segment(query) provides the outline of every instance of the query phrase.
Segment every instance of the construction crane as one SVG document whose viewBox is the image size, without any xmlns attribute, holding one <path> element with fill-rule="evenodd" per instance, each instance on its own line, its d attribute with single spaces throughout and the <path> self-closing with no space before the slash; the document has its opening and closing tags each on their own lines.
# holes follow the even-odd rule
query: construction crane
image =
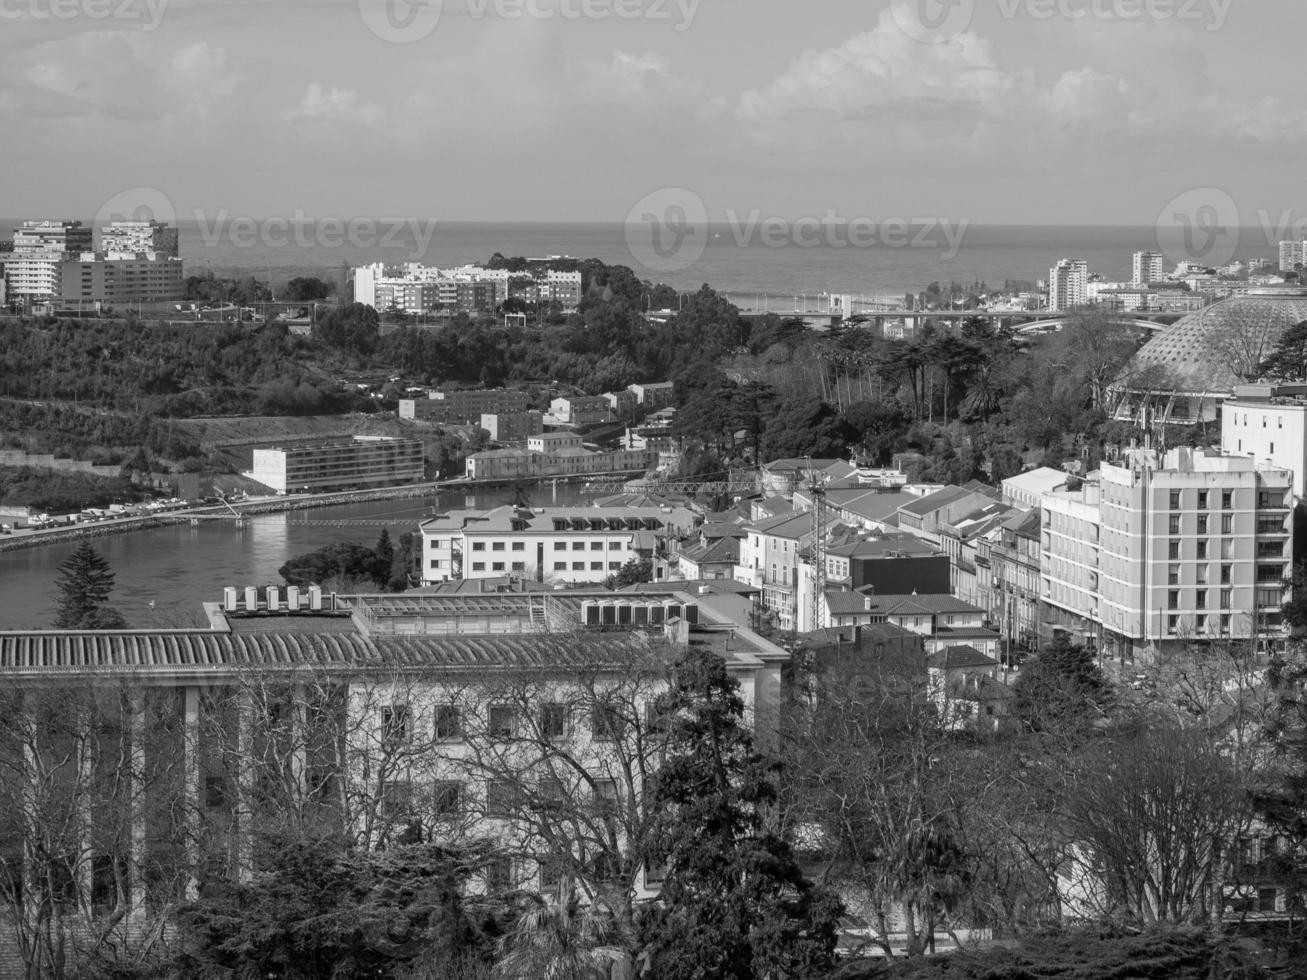
<svg viewBox="0 0 1307 980">
<path fill-rule="evenodd" d="M 812 521 L 814 570 L 812 589 L 813 630 L 823 628 L 821 608 L 826 584 L 826 552 L 824 535 L 826 498 L 826 486 L 829 481 L 829 476 L 817 472 L 812 466 L 811 457 L 808 461 L 809 483 L 806 488 L 812 497 Z"/>
</svg>

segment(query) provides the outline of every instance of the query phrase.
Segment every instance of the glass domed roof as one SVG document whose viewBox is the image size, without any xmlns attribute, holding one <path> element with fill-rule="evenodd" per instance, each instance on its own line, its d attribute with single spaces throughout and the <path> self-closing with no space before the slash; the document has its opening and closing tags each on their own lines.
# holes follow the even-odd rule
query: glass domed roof
<svg viewBox="0 0 1307 980">
<path fill-rule="evenodd" d="M 1118 376 L 1113 387 L 1119 391 L 1200 394 L 1233 394 L 1234 385 L 1257 379 L 1259 367 L 1288 328 L 1307 320 L 1307 287 L 1291 285 L 1258 287 L 1188 315 L 1144 344 Z"/>
</svg>

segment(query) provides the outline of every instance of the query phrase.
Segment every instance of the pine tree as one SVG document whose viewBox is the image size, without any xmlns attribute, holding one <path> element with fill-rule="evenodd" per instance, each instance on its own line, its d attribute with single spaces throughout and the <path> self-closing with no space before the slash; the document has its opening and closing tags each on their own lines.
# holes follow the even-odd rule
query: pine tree
<svg viewBox="0 0 1307 980">
<path fill-rule="evenodd" d="M 745 980 L 826 976 L 833 962 L 839 901 L 806 880 L 786 841 L 764 827 L 763 812 L 774 800 L 778 767 L 755 750 L 751 734 L 742 723 L 744 704 L 721 659 L 708 652 L 690 651 L 674 665 L 671 689 L 659 705 L 672 726 L 667 756 L 654 785 L 655 801 L 665 814 L 645 850 L 649 867 L 665 861 L 667 870 L 659 901 L 640 920 L 645 974 L 665 980 Z"/>
<path fill-rule="evenodd" d="M 374 550 L 375 559 L 374 568 L 371 576 L 380 588 L 386 588 L 392 576 L 392 568 L 395 556 L 395 551 L 387 529 L 383 528 Z"/>
<path fill-rule="evenodd" d="M 114 575 L 107 560 L 86 541 L 82 541 L 62 562 L 56 582 L 59 593 L 55 629 L 75 630 L 123 629 L 126 625 L 122 615 L 108 605 L 108 598 L 114 586 Z"/>
</svg>

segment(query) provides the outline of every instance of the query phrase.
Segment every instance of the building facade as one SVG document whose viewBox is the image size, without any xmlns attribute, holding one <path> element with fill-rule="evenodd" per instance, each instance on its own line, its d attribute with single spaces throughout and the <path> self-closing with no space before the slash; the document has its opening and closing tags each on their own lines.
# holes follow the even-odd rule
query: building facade
<svg viewBox="0 0 1307 980">
<path fill-rule="evenodd" d="M 480 427 L 488 432 L 494 442 L 524 442 L 531 437 L 543 434 L 543 413 L 538 411 L 524 411 L 522 412 L 499 412 L 482 414 Z"/>
<path fill-rule="evenodd" d="M 1139 251 L 1134 253 L 1132 261 L 1132 284 L 1139 285 L 1145 285 L 1163 280 L 1165 275 L 1164 254 L 1158 251 Z"/>
<path fill-rule="evenodd" d="M 1085 305 L 1088 300 L 1088 263 L 1081 259 L 1061 259 L 1050 271 L 1048 309 L 1058 311 L 1071 310 Z"/>
<path fill-rule="evenodd" d="M 148 221 L 112 221 L 100 229 L 99 251 L 104 253 L 137 254 L 145 253 L 167 258 L 179 258 L 179 239 L 177 229 L 165 223 L 152 220 Z"/>
<path fill-rule="evenodd" d="M 279 448 L 257 448 L 253 450 L 253 467 L 247 476 L 281 493 L 317 492 L 409 484 L 422 481 L 425 470 L 423 445 L 420 441 L 378 437 L 357 436 L 324 444 Z"/>
</svg>

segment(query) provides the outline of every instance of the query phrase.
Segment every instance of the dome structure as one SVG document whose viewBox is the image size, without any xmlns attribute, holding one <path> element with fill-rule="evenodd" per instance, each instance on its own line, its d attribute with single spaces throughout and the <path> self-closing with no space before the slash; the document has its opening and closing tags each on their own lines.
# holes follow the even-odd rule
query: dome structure
<svg viewBox="0 0 1307 980">
<path fill-rule="evenodd" d="M 1190 423 L 1215 419 L 1220 404 L 1233 394 L 1235 385 L 1258 379 L 1261 365 L 1288 328 L 1307 320 L 1307 286 L 1288 285 L 1257 287 L 1186 316 L 1143 345 L 1108 389 L 1117 399 L 1116 418 L 1146 425 L 1152 422 Z"/>
</svg>

